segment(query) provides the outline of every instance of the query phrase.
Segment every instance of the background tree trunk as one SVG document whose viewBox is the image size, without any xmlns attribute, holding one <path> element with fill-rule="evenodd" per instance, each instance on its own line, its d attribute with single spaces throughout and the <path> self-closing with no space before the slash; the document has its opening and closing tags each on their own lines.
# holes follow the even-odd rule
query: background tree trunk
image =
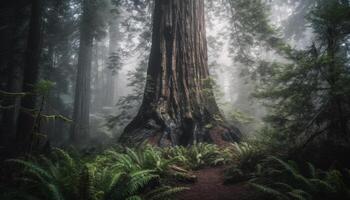
<svg viewBox="0 0 350 200">
<path fill-rule="evenodd" d="M 126 128 L 120 141 L 133 143 L 147 140 L 156 145 L 164 146 L 181 144 L 186 145 L 196 142 L 213 142 L 219 144 L 225 144 L 225 140 L 238 140 L 240 135 L 237 129 L 234 134 L 231 129 L 226 125 L 217 105 L 213 94 L 211 81 L 208 68 L 207 48 L 204 13 L 204 0 L 156 0 L 153 18 L 153 31 L 152 46 L 147 75 L 147 80 L 143 102 L 138 114 L 135 118 Z"/>
<path fill-rule="evenodd" d="M 32 110 L 36 108 L 36 103 L 35 86 L 38 81 L 39 71 L 39 65 L 41 50 L 41 35 L 42 13 L 42 4 L 41 0 L 32 0 L 31 7 L 31 16 L 27 44 L 25 62 L 23 80 L 23 84 L 22 89 L 27 95 L 22 98 L 21 103 L 21 109 Z M 18 123 L 18 130 L 16 138 L 18 144 L 17 148 L 19 149 L 20 153 L 26 153 L 32 150 L 32 147 L 34 135 L 35 118 L 32 113 L 26 112 L 22 110 L 19 114 Z"/>
<path fill-rule="evenodd" d="M 0 27 L 4 27 L 0 31 L 0 90 L 12 93 L 18 93 L 22 92 L 23 74 L 23 70 L 25 62 L 25 54 L 28 36 L 28 30 L 27 25 L 30 17 L 30 13 L 28 13 L 28 7 L 32 4 L 20 0 L 16 0 L 11 2 L 2 2 L 0 8 Z M 2 108 L 0 110 L 0 146 L 7 150 L 1 152 L 0 158 L 6 158 L 10 154 L 16 138 L 17 125 L 17 121 L 20 109 L 20 96 L 0 96 L 0 103 Z"/>
<path fill-rule="evenodd" d="M 115 94 L 115 82 L 116 74 L 113 74 L 113 70 L 117 72 L 117 69 L 110 69 L 106 69 L 107 75 L 106 79 L 107 77 L 106 83 L 107 81 L 105 97 L 105 106 L 113 106 L 116 104 L 114 96 Z M 109 27 L 109 50 L 108 54 L 109 56 L 113 56 L 117 54 L 117 46 L 119 38 L 118 23 L 119 23 L 116 18 L 113 22 L 110 22 Z"/>
<path fill-rule="evenodd" d="M 80 143 L 89 136 L 89 125 L 90 103 L 90 96 L 91 90 L 90 86 L 91 74 L 92 49 L 93 45 L 93 32 L 91 29 L 90 24 L 93 19 L 92 0 L 83 0 L 83 9 L 82 20 L 80 30 L 80 43 L 78 59 L 76 84 L 73 117 L 73 124 L 71 130 L 71 141 L 76 144 Z"/>
</svg>

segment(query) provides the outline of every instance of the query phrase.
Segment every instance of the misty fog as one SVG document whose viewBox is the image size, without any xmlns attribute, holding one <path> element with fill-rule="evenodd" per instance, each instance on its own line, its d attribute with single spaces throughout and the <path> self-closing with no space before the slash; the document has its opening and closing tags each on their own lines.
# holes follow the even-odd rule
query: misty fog
<svg viewBox="0 0 350 200">
<path fill-rule="evenodd" d="M 0 200 L 296 200 L 350 200 L 350 75 L 350 0 L 13 0 L 0 2 Z"/>
</svg>

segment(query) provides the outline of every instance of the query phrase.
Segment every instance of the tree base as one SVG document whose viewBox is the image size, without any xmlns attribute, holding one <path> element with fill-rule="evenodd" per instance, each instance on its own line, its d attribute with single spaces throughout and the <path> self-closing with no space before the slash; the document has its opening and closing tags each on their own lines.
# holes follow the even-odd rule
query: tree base
<svg viewBox="0 0 350 200">
<path fill-rule="evenodd" d="M 203 142 L 216 144 L 220 146 L 226 146 L 231 143 L 240 141 L 241 135 L 240 131 L 236 128 L 227 125 L 222 122 L 214 122 L 203 125 L 192 120 L 184 120 L 186 123 L 177 124 L 173 122 L 167 123 L 165 121 L 157 119 L 143 120 L 139 117 L 136 117 L 126 128 L 119 141 L 124 144 L 132 146 L 145 142 L 157 146 L 164 147 L 180 145 L 185 146 L 191 145 L 195 143 Z"/>
</svg>

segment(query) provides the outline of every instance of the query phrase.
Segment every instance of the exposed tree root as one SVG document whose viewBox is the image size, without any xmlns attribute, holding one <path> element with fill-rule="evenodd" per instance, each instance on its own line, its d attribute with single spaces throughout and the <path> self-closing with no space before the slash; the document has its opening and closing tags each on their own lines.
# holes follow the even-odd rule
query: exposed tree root
<svg viewBox="0 0 350 200">
<path fill-rule="evenodd" d="M 133 122 L 128 125 L 125 130 L 124 133 L 120 139 L 121 142 L 126 144 L 133 145 L 142 143 L 146 141 L 152 145 L 164 147 L 168 146 L 183 145 L 185 146 L 200 142 L 214 143 L 220 146 L 225 146 L 232 142 L 236 142 L 240 140 L 241 134 L 237 128 L 228 126 L 222 122 L 218 122 L 214 120 L 210 123 L 200 123 L 191 119 L 186 119 L 182 122 L 177 122 L 174 120 L 164 120 L 159 117 L 154 117 L 147 120 L 140 117 L 136 117 Z"/>
</svg>

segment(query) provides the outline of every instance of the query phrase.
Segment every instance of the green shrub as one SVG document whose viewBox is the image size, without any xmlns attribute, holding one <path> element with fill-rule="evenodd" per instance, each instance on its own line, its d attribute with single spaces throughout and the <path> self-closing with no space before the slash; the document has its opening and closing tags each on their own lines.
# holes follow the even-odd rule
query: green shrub
<svg viewBox="0 0 350 200">
<path fill-rule="evenodd" d="M 141 149 L 127 149 L 124 153 L 111 150 L 97 156 L 93 159 L 87 159 L 74 158 L 65 151 L 58 149 L 54 150 L 50 158 L 42 156 L 28 160 L 9 160 L 8 162 L 22 169 L 18 177 L 18 185 L 21 186 L 11 190 L 7 187 L 5 191 L 13 191 L 2 195 L 0 199 L 35 199 L 58 200 L 122 200 L 131 199 L 159 200 L 173 199 L 176 193 L 186 189 L 183 187 L 175 187 L 164 185 L 162 178 L 167 172 L 169 165 L 175 162 L 172 160 L 164 159 L 158 149 L 150 146 L 146 146 Z"/>
<path fill-rule="evenodd" d="M 225 164 L 229 161 L 227 151 L 220 149 L 217 145 L 204 143 L 197 143 L 189 147 L 178 146 L 164 149 L 164 156 L 170 159 L 176 159 L 180 165 L 188 169 L 195 170 L 210 166 L 215 166 Z"/>
<path fill-rule="evenodd" d="M 312 164 L 308 163 L 308 168 L 307 173 L 302 173 L 294 161 L 290 161 L 286 162 L 276 157 L 269 157 L 259 165 L 258 177 L 251 180 L 253 187 L 262 192 L 269 195 L 269 199 L 283 199 L 287 200 L 296 199 L 319 200 L 343 200 L 350 199 L 350 187 L 346 182 L 344 177 L 349 176 L 349 172 L 347 169 L 343 174 L 338 170 L 332 169 L 327 171 L 323 171 L 315 168 Z"/>
<path fill-rule="evenodd" d="M 243 143 L 235 143 L 229 148 L 228 149 L 230 157 L 231 155 L 231 160 L 232 166 L 226 170 L 225 177 L 225 182 L 228 183 L 234 183 L 248 180 L 253 177 L 255 176 L 255 170 L 260 161 L 265 158 L 265 154 L 263 150 L 262 150 L 258 147 L 246 142 L 241 142 Z"/>
<path fill-rule="evenodd" d="M 91 192 L 89 191 L 82 191 L 81 188 L 89 188 L 89 182 L 81 182 L 82 178 L 85 174 L 81 173 L 84 166 L 80 162 L 80 160 L 73 159 L 68 153 L 59 149 L 55 149 L 52 154 L 54 159 L 49 159 L 43 156 L 29 160 L 20 160 L 18 159 L 8 160 L 9 164 L 15 164 L 14 167 L 23 169 L 19 175 L 17 181 L 19 181 L 19 189 L 7 194 L 9 199 L 46 199 L 53 200 L 76 199 L 81 199 L 80 197 L 88 195 L 82 192 Z"/>
</svg>

